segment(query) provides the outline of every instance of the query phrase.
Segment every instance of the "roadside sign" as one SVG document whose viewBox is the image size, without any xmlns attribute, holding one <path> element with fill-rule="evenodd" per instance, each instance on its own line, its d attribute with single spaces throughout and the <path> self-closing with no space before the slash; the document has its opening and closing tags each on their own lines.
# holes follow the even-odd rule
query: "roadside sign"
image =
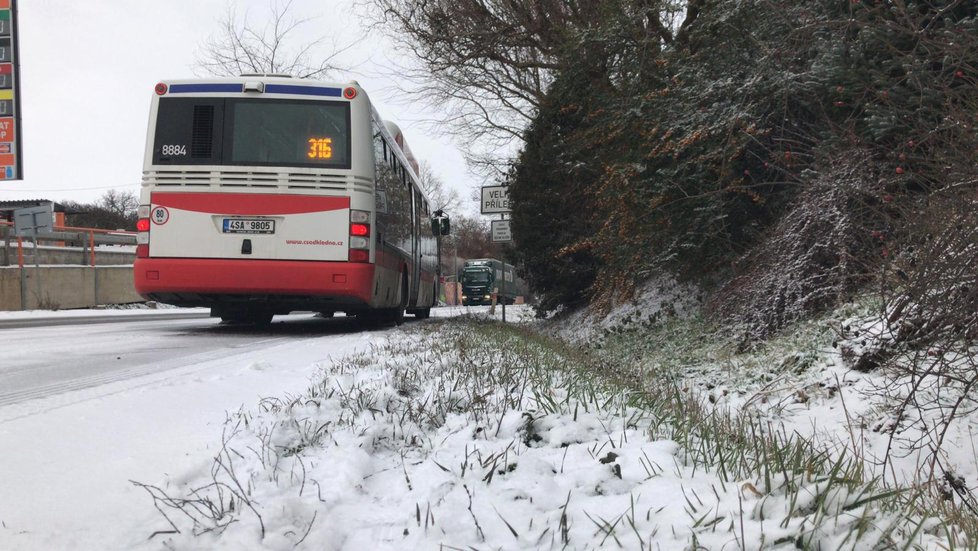
<svg viewBox="0 0 978 551">
<path fill-rule="evenodd" d="M 510 226 L 510 220 L 493 220 L 491 223 L 491 242 L 512 242 L 512 236 Z"/>
<path fill-rule="evenodd" d="M 49 232 L 53 231 L 54 220 L 53 205 L 49 204 L 41 206 L 17 209 L 13 211 L 15 235 L 23 237 L 35 237 L 42 232 Z"/>
<path fill-rule="evenodd" d="M 17 0 L 0 0 L 0 180 L 19 180 L 23 178 L 22 165 L 20 99 L 19 64 L 20 54 L 19 50 L 17 16 Z"/>
<path fill-rule="evenodd" d="M 481 214 L 508 213 L 511 211 L 508 193 L 508 186 L 486 186 L 481 188 Z"/>
</svg>

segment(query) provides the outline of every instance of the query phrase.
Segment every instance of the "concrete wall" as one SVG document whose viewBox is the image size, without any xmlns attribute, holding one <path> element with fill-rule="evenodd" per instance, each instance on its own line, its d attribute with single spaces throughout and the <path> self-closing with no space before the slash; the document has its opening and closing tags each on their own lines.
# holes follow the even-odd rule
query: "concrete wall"
<svg viewBox="0 0 978 551">
<path fill-rule="evenodd" d="M 87 266 L 59 266 L 25 267 L 22 274 L 18 267 L 0 267 L 0 310 L 84 308 L 102 304 L 121 304 L 144 301 L 133 289 L 133 273 L 131 265 L 86 267 Z M 24 294 L 20 288 L 24 281 Z M 26 304 L 22 303 L 22 297 L 26 299 Z"/>
</svg>

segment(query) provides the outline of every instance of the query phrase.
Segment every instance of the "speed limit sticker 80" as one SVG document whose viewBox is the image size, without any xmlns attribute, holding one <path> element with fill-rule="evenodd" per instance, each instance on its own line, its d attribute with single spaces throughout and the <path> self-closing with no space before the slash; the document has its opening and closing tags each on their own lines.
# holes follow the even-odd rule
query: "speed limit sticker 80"
<svg viewBox="0 0 978 551">
<path fill-rule="evenodd" d="M 170 214 L 167 208 L 162 206 L 159 206 L 154 208 L 151 214 L 151 219 L 153 223 L 158 225 L 162 225 L 168 222 Z"/>
</svg>

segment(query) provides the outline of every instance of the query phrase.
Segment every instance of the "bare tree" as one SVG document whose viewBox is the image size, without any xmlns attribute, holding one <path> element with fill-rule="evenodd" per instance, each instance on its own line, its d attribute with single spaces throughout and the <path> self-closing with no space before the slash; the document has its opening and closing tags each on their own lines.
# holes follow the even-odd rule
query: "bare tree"
<svg viewBox="0 0 978 551">
<path fill-rule="evenodd" d="M 304 41 L 299 35 L 301 29 L 312 22 L 313 18 L 298 18 L 293 15 L 293 0 L 273 0 L 269 7 L 269 14 L 258 24 L 253 24 L 246 13 L 240 18 L 233 4 L 229 4 L 226 14 L 220 22 L 220 30 L 200 46 L 197 53 L 196 65 L 199 73 L 215 76 L 236 76 L 249 73 L 268 74 L 284 74 L 300 78 L 313 78 L 322 77 L 342 68 L 337 61 L 339 56 L 354 46 L 357 42 L 341 44 L 324 36 L 311 41 Z"/>
<path fill-rule="evenodd" d="M 632 33 L 657 36 L 663 45 L 684 41 L 689 25 L 697 19 L 702 0 L 617 0 L 613 2 L 595 2 L 588 0 L 528 0 L 521 2 L 501 0 L 363 0 L 372 4 L 378 27 L 384 29 L 399 51 L 409 52 L 414 59 L 398 67 L 403 91 L 445 114 L 439 125 L 465 143 L 466 161 L 482 172 L 502 179 L 505 164 L 498 161 L 511 158 L 522 143 L 524 129 L 534 118 L 556 73 L 570 64 L 580 63 L 578 53 L 590 48 L 576 48 L 583 42 L 591 43 L 599 33 L 599 24 L 611 17 L 624 21 Z M 592 56 L 606 64 L 604 51 L 595 48 Z"/>
<path fill-rule="evenodd" d="M 62 201 L 66 214 L 66 225 L 73 227 L 98 228 L 112 230 L 122 229 L 135 230 L 137 219 L 138 198 L 134 192 L 112 189 L 107 191 L 94 203 L 79 203 L 71 201 Z"/>
<path fill-rule="evenodd" d="M 440 177 L 435 174 L 430 164 L 426 161 L 422 161 L 419 166 L 419 179 L 422 187 L 432 204 L 432 210 L 442 210 L 450 214 L 459 211 L 461 204 L 461 199 L 457 190 L 448 188 Z"/>
<path fill-rule="evenodd" d="M 113 214 L 126 219 L 135 218 L 139 202 L 136 194 L 132 191 L 124 191 L 116 189 L 110 189 L 103 194 L 95 204 Z"/>
<path fill-rule="evenodd" d="M 442 255 L 444 260 L 451 258 L 457 259 L 456 265 L 460 265 L 461 261 L 468 259 L 499 256 L 499 247 L 491 241 L 489 222 L 481 217 L 470 217 L 459 215 L 452 218 L 452 231 L 451 238 L 443 243 Z"/>
</svg>

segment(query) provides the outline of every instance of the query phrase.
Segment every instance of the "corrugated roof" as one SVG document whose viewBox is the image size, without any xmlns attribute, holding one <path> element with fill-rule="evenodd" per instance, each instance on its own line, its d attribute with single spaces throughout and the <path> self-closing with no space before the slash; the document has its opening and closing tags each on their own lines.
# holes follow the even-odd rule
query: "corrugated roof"
<svg viewBox="0 0 978 551">
<path fill-rule="evenodd" d="M 35 199 L 31 200 L 16 200 L 0 201 L 0 210 L 6 211 L 13 210 L 20 208 L 45 205 L 46 204 L 52 204 L 55 212 L 64 212 L 65 210 L 64 206 L 58 203 L 44 199 Z"/>
</svg>

